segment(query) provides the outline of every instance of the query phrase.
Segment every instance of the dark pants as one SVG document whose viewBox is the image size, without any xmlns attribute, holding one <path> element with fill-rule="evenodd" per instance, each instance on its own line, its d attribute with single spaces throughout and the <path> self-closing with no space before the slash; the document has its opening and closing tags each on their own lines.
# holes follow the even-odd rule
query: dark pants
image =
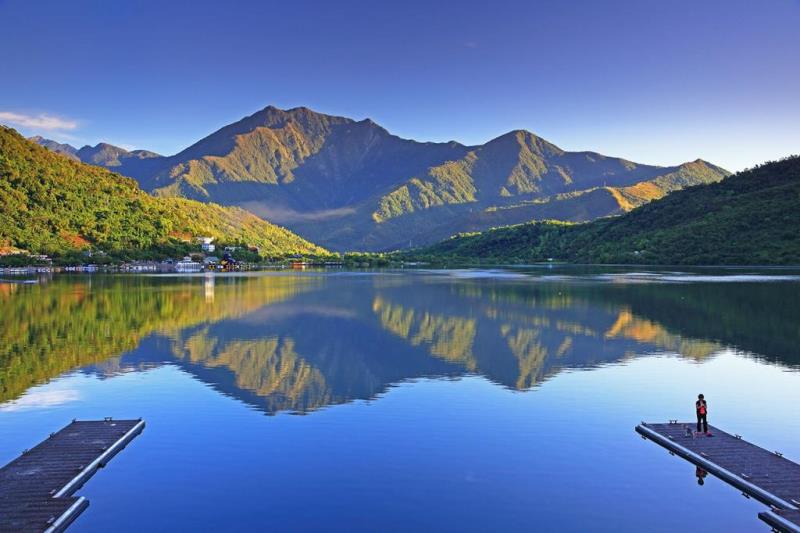
<svg viewBox="0 0 800 533">
<path fill-rule="evenodd" d="M 697 432 L 701 432 L 701 422 L 702 424 L 702 431 L 704 432 L 708 432 L 707 414 L 700 414 L 698 411 L 697 416 Z"/>
</svg>

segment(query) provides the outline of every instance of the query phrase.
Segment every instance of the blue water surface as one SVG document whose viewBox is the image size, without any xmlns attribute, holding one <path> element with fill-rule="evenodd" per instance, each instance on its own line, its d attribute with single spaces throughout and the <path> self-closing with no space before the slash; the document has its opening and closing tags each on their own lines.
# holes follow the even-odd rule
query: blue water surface
<svg viewBox="0 0 800 533">
<path fill-rule="evenodd" d="M 8 461 L 72 419 L 145 418 L 146 430 L 78 492 L 92 503 L 70 529 L 76 531 L 231 531 L 270 530 L 378 531 L 425 530 L 658 531 L 693 530 L 700 522 L 704 531 L 769 531 L 756 515 L 766 507 L 709 475 L 700 486 L 692 465 L 633 433 L 638 421 L 691 420 L 695 395 L 702 391 L 710 402 L 709 422 L 800 461 L 800 354 L 800 283 L 792 272 L 579 270 L 530 269 L 509 271 L 314 272 L 203 276 L 61 276 L 33 285 L 1 286 L 0 417 L 0 463 Z"/>
</svg>

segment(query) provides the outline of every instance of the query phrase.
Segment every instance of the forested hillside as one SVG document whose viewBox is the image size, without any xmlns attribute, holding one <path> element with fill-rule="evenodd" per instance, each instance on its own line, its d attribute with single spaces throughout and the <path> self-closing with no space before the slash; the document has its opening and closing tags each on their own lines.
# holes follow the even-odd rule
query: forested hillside
<svg viewBox="0 0 800 533">
<path fill-rule="evenodd" d="M 197 236 L 211 236 L 220 241 L 243 243 L 259 247 L 263 254 L 317 253 L 323 250 L 283 228 L 271 224 L 244 210 L 177 198 L 156 198 L 142 191 L 133 179 L 123 177 L 103 168 L 78 162 L 52 152 L 25 139 L 12 129 L 0 126 L 0 248 L 17 248 L 33 253 L 57 254 L 77 250 L 93 248 L 106 251 L 121 250 L 145 250 L 175 241 L 190 241 Z"/>
<path fill-rule="evenodd" d="M 776 161 L 737 174 L 717 183 L 688 188 L 642 206 L 624 215 L 584 224 L 541 222 L 500 228 L 478 234 L 460 235 L 412 255 L 440 260 L 467 259 L 495 260 L 502 262 L 536 262 L 550 259 L 586 263 L 719 264 L 800 264 L 800 155 Z"/>
</svg>

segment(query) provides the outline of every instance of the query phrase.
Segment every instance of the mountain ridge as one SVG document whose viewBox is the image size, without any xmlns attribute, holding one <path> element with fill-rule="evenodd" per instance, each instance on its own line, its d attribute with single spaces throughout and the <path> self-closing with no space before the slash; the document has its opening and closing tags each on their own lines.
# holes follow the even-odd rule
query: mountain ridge
<svg viewBox="0 0 800 533">
<path fill-rule="evenodd" d="M 172 156 L 159 156 L 147 151 L 120 152 L 104 146 L 91 161 L 136 179 L 142 188 L 157 196 L 181 197 L 243 207 L 263 217 L 281 223 L 309 239 L 334 249 L 379 251 L 431 243 L 458 232 L 551 217 L 574 222 L 625 212 L 645 202 L 686 186 L 720 180 L 729 174 L 726 170 L 701 160 L 668 167 L 642 164 L 589 151 L 569 152 L 527 130 L 512 130 L 481 145 L 469 146 L 456 142 L 421 142 L 396 136 L 370 119 L 359 120 L 315 112 L 303 106 L 285 110 L 269 106 L 219 129 Z M 88 156 L 77 151 L 81 160 Z"/>
</svg>

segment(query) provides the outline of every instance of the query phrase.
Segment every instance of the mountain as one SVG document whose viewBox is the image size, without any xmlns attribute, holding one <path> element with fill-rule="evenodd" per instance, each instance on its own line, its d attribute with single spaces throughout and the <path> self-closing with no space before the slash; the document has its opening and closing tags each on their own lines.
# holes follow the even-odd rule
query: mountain
<svg viewBox="0 0 800 533">
<path fill-rule="evenodd" d="M 129 151 L 113 145 L 105 143 L 100 143 L 93 147 L 87 145 L 76 151 L 76 155 L 81 162 L 107 167 L 119 167 L 125 165 L 131 165 L 130 160 L 139 160 L 153 158 L 158 158 L 162 157 L 158 154 L 144 150 L 139 150 Z"/>
<path fill-rule="evenodd" d="M 86 145 L 79 149 L 67 144 L 63 144 L 37 135 L 28 139 L 57 153 L 88 164 L 102 166 L 117 171 L 124 167 L 126 175 L 133 174 L 141 175 L 152 171 L 157 166 L 158 162 L 164 159 L 160 154 L 145 150 L 136 150 L 130 151 L 123 148 L 102 142 L 94 146 Z"/>
<path fill-rule="evenodd" d="M 24 249 L 34 253 L 62 253 L 89 247 L 107 250 L 146 250 L 173 241 L 190 240 L 196 236 L 211 236 L 223 242 L 241 242 L 260 247 L 262 254 L 316 253 L 325 251 L 287 230 L 267 222 L 245 210 L 177 198 L 156 198 L 142 191 L 134 180 L 120 176 L 100 167 L 85 164 L 59 156 L 25 139 L 12 129 L 0 126 L 0 247 Z"/>
<path fill-rule="evenodd" d="M 672 167 L 640 165 L 618 158 L 611 158 L 592 152 L 566 152 L 528 132 L 516 130 L 467 153 L 463 159 L 430 168 L 424 176 L 413 178 L 380 199 L 379 208 L 371 215 L 378 224 L 373 234 L 380 238 L 372 243 L 391 241 L 391 234 L 408 236 L 407 246 L 446 238 L 459 232 L 478 231 L 498 226 L 548 219 L 581 222 L 626 212 L 645 203 L 687 186 L 718 181 L 730 173 L 701 160 Z M 409 227 L 410 219 L 416 219 L 415 226 Z"/>
<path fill-rule="evenodd" d="M 74 160 L 80 160 L 78 153 L 78 149 L 68 144 L 64 144 L 39 136 L 29 137 L 29 140 L 42 146 L 43 146 L 52 151 L 68 157 Z"/>
<path fill-rule="evenodd" d="M 269 106 L 204 138 L 176 155 L 163 158 L 149 152 L 128 152 L 117 158 L 109 147 L 101 151 L 109 155 L 90 160 L 82 148 L 77 155 L 82 161 L 103 165 L 136 179 L 144 189 L 158 196 L 174 196 L 238 206 L 285 225 L 308 238 L 335 249 L 385 250 L 432 243 L 458 232 L 547 218 L 569 221 L 583 221 L 621 213 L 685 186 L 718 181 L 729 172 L 701 160 L 673 167 L 643 165 L 591 152 L 568 152 L 526 130 L 512 131 L 477 147 L 453 143 L 418 142 L 397 137 L 369 119 L 360 121 L 318 113 L 303 107 L 285 110 Z"/>
<path fill-rule="evenodd" d="M 714 264 L 800 264 L 800 155 L 768 163 L 732 176 L 718 183 L 700 185 L 676 192 L 635 209 L 624 215 L 583 224 L 540 222 L 496 229 L 479 234 L 457 236 L 413 255 L 423 258 L 444 260 L 463 259 L 479 259 L 502 262 L 534 262 L 550 259 L 589 263 Z"/>
</svg>

